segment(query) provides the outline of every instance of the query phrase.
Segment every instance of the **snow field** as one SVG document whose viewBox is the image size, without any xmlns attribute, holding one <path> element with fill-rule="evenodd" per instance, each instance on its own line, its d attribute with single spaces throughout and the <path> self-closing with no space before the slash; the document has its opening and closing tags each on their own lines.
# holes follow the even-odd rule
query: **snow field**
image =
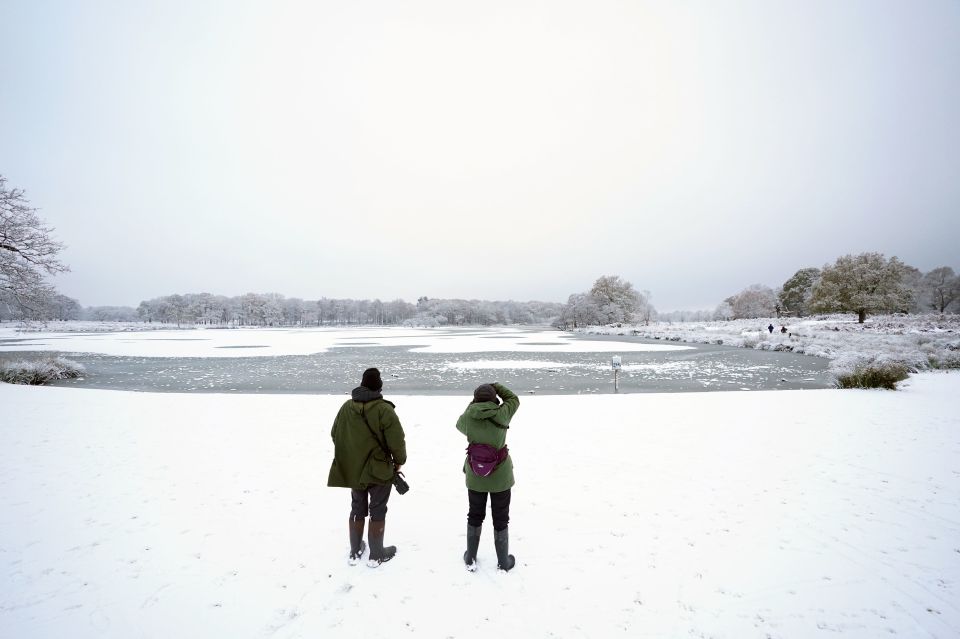
<svg viewBox="0 0 960 639">
<path fill-rule="evenodd" d="M 374 346 L 408 347 L 411 353 L 483 353 L 501 351 L 524 353 L 564 352 L 568 353 L 677 351 L 691 349 L 687 346 L 572 339 L 570 334 L 552 330 L 537 331 L 526 329 L 518 331 L 503 327 L 467 329 L 460 328 L 440 329 L 386 327 L 338 328 L 288 328 L 197 329 L 80 333 L 67 331 L 55 332 L 21 332 L 14 326 L 0 327 L 0 351 L 51 351 L 93 353 L 116 356 L 141 357 L 252 357 L 300 355 L 325 352 L 332 348 Z"/>
<path fill-rule="evenodd" d="M 836 390 L 585 396 L 524 397 L 508 439 L 516 467 L 510 546 L 519 564 L 510 574 L 497 573 L 489 520 L 482 533 L 477 574 L 464 571 L 466 497 L 461 467 L 465 442 L 453 425 L 467 397 L 393 397 L 408 437 L 410 494 L 391 496 L 386 542 L 400 547 L 396 559 L 377 569 L 346 565 L 349 492 L 324 486 L 332 452 L 328 429 L 343 396 L 155 394 L 0 385 L 0 637 L 366 637 L 376 618 L 386 620 L 383 633 L 430 637 L 533 636 L 587 637 L 626 636 L 802 637 L 955 636 L 960 632 L 960 420 L 955 411 L 960 375 L 927 373 L 912 377 L 901 392 Z"/>
</svg>

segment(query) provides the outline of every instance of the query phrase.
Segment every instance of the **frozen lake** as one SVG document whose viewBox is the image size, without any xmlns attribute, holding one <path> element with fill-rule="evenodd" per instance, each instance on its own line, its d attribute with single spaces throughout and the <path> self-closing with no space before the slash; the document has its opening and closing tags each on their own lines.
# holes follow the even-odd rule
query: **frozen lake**
<svg viewBox="0 0 960 639">
<path fill-rule="evenodd" d="M 385 384 L 384 394 L 466 395 L 481 382 L 498 381 L 523 394 L 553 395 L 614 392 L 611 355 L 620 354 L 623 364 L 619 385 L 621 393 L 830 388 L 827 360 L 808 356 L 711 345 L 666 343 L 627 336 L 580 336 L 544 329 L 404 329 L 392 328 L 334 329 L 306 329 L 177 330 L 105 333 L 53 333 L 15 334 L 9 329 L 0 334 L 0 357 L 9 359 L 58 352 L 86 366 L 86 374 L 80 379 L 57 382 L 59 386 L 165 392 L 270 393 L 347 393 L 358 384 L 361 370 L 374 365 L 381 369 Z"/>
</svg>

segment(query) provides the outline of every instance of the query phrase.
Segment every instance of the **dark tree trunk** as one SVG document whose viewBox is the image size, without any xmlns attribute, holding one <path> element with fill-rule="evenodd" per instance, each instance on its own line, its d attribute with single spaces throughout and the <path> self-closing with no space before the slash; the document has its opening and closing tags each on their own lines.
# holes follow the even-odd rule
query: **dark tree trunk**
<svg viewBox="0 0 960 639">
<path fill-rule="evenodd" d="M 858 322 L 862 324 L 865 320 L 866 314 L 866 310 L 862 309 L 861 308 L 858 312 Z"/>
</svg>

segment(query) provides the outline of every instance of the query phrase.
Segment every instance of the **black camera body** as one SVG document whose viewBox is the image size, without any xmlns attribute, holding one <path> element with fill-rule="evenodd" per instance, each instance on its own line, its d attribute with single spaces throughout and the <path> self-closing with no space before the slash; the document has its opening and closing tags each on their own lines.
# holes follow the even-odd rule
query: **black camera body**
<svg viewBox="0 0 960 639">
<path fill-rule="evenodd" d="M 402 495 L 409 491 L 409 485 L 403 477 L 402 473 L 397 471 L 394 476 L 392 481 L 393 485 L 396 490 L 398 494 Z"/>
</svg>

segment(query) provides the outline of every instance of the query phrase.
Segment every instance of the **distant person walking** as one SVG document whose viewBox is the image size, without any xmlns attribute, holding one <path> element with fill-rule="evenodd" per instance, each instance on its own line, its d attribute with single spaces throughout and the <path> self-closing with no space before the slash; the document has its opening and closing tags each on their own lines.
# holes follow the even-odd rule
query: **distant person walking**
<svg viewBox="0 0 960 639">
<path fill-rule="evenodd" d="M 488 495 L 490 496 L 494 533 L 494 544 L 500 569 L 508 571 L 515 566 L 515 557 L 509 553 L 508 529 L 511 489 L 514 484 L 513 464 L 506 443 L 506 435 L 512 418 L 519 406 L 519 398 L 501 383 L 481 384 L 474 392 L 474 398 L 457 421 L 456 428 L 468 438 L 468 454 L 464 464 L 468 501 L 467 549 L 463 557 L 468 570 L 476 571 L 476 559 Z"/>
<path fill-rule="evenodd" d="M 786 327 L 782 325 L 780 330 L 781 334 L 786 334 L 788 331 Z"/>
<path fill-rule="evenodd" d="M 382 398 L 382 381 L 378 368 L 370 368 L 363 372 L 361 385 L 352 391 L 351 398 L 342 405 L 334 421 L 331 433 L 335 448 L 334 459 L 328 476 L 328 486 L 351 488 L 351 511 L 348 524 L 350 547 L 349 564 L 354 565 L 361 559 L 366 547 L 363 541 L 365 518 L 370 515 L 368 535 L 369 547 L 368 565 L 374 567 L 393 558 L 396 553 L 396 546 L 384 547 L 385 518 L 394 475 L 407 460 L 404 431 L 394 409 L 396 405 Z"/>
<path fill-rule="evenodd" d="M 774 329 L 774 327 L 772 323 L 768 325 L 768 328 L 769 332 L 772 336 Z"/>
</svg>

